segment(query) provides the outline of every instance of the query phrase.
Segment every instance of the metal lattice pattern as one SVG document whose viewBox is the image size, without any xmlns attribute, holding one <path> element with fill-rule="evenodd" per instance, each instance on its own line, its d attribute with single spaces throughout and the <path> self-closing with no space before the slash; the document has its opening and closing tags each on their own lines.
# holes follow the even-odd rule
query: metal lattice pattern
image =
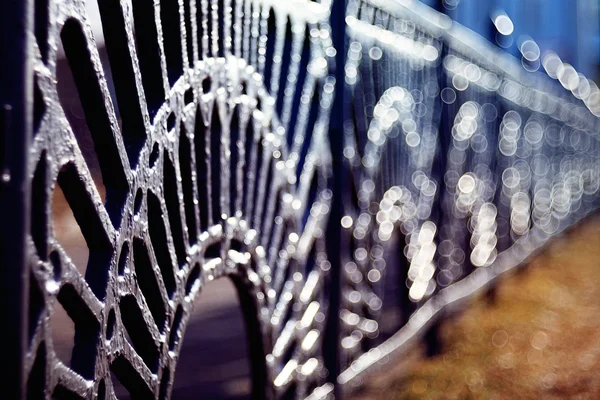
<svg viewBox="0 0 600 400">
<path fill-rule="evenodd" d="M 250 343 L 254 398 L 331 398 L 335 388 L 359 384 L 364 373 L 411 346 L 442 314 L 524 260 L 562 230 L 598 208 L 600 190 L 598 92 L 572 86 L 573 96 L 497 51 L 448 18 L 415 1 L 349 0 L 346 15 L 334 15 L 331 1 L 287 0 L 35 0 L 29 38 L 32 42 L 31 64 L 21 66 L 32 76 L 33 135 L 26 156 L 28 201 L 21 211 L 30 217 L 27 245 L 27 350 L 24 363 L 27 398 L 116 399 L 124 389 L 134 398 L 170 398 L 184 334 L 200 291 L 214 279 L 229 276 L 238 288 Z M 76 255 L 62 240 L 67 228 L 56 209 L 62 207 L 72 213 L 85 243 Z M 64 317 L 74 325 L 74 341 L 67 360 L 61 356 L 53 321 Z M 334 333 L 326 367 L 324 357 L 326 319 Z M 330 22 L 347 33 L 336 42 L 343 57 L 333 47 Z M 325 222 L 340 212 L 342 235 L 333 228 Z M 95 29 L 89 5 L 96 4 L 102 29 Z M 1 163 L 9 158 L 9 147 L 0 149 Z M 327 138 L 344 142 L 338 153 Z M 334 73 L 338 77 L 337 98 L 334 109 Z M 73 93 L 65 93 L 65 81 L 72 81 Z M 2 185 L 14 179 L 2 171 Z M 0 110 L 3 125 L 10 109 Z"/>
<path fill-rule="evenodd" d="M 112 373 L 134 398 L 169 398 L 184 332 L 198 293 L 213 279 L 229 275 L 238 287 L 252 344 L 254 395 L 259 398 L 304 397 L 321 382 L 325 374 L 320 347 L 327 303 L 323 299 L 329 265 L 324 250 L 323 228 L 332 195 L 327 186 L 330 160 L 326 152 L 314 150 L 327 148 L 326 130 L 333 88 L 328 66 L 331 53 L 327 23 L 328 5 L 301 1 L 286 2 L 254 1 L 99 1 L 108 65 L 102 63 L 83 1 L 37 1 L 35 5 L 34 109 L 35 127 L 29 167 L 32 201 L 31 235 L 28 240 L 30 257 L 29 342 L 26 363 L 28 397 L 116 398 Z M 60 228 L 52 217 L 53 195 L 62 192 L 83 234 L 89 253 L 87 265 L 76 265 L 58 239 Z M 93 150 L 84 148 L 67 117 L 58 92 L 59 64 L 64 50 L 93 142 Z M 70 364 L 56 357 L 51 323 L 59 303 L 76 327 Z M 85 156 L 88 151 L 96 152 L 98 166 L 93 166 Z"/>
</svg>

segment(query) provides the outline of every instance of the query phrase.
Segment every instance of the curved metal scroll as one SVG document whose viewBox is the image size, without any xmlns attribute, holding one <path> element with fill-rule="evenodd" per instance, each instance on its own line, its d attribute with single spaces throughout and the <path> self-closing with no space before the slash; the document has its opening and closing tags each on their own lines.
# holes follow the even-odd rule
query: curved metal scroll
<svg viewBox="0 0 600 400">
<path fill-rule="evenodd" d="M 26 359 L 27 397 L 116 399 L 112 376 L 119 380 L 134 398 L 169 398 L 184 333 L 198 293 L 214 279 L 229 275 L 237 285 L 252 341 L 254 398 L 305 397 L 326 376 L 320 349 L 327 303 L 322 300 L 329 266 L 324 249 L 323 232 L 331 196 L 327 183 L 330 171 L 326 132 L 333 89 L 329 72 L 328 5 L 298 0 L 289 2 L 216 0 L 152 1 L 103 0 L 98 2 L 108 64 L 102 62 L 84 0 L 39 0 L 35 2 L 34 113 L 34 133 L 29 158 L 32 211 L 29 241 L 29 339 Z M 84 237 L 90 254 L 86 265 L 77 265 L 58 240 L 64 226 L 52 219 L 53 196 L 62 191 Z M 60 62 L 64 51 L 84 114 L 83 130 L 90 133 L 94 144 L 88 148 L 79 139 L 68 111 L 60 100 Z M 75 325 L 75 341 L 69 366 L 56 357 L 51 322 L 59 302 Z M 95 153 L 98 165 L 90 165 L 88 152 Z"/>
</svg>

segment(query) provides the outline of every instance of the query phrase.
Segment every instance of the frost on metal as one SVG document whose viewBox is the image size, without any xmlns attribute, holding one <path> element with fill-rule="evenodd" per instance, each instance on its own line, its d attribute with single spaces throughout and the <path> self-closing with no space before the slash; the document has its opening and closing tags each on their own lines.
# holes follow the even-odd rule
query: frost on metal
<svg viewBox="0 0 600 400">
<path fill-rule="evenodd" d="M 114 387 L 118 379 L 134 398 L 168 398 L 177 373 L 177 362 L 186 327 L 199 292 L 214 279 L 229 275 L 238 287 L 251 341 L 255 398 L 331 398 L 336 382 L 342 388 L 359 384 L 366 372 L 408 349 L 441 315 L 520 263 L 549 240 L 599 206 L 600 89 L 554 55 L 541 61 L 549 76 L 539 74 L 539 48 L 529 39 L 520 64 L 448 18 L 416 1 L 348 0 L 344 76 L 337 89 L 345 109 L 344 134 L 344 174 L 332 177 L 327 134 L 334 89 L 329 1 L 286 0 L 100 0 L 97 9 L 80 0 L 36 0 L 33 21 L 33 134 L 29 166 L 31 197 L 28 276 L 29 284 L 27 395 L 32 398 L 116 398 Z M 340 287 L 331 287 L 323 233 L 334 195 L 343 197 L 342 238 L 328 249 L 340 252 Z M 84 238 L 87 263 L 82 264 L 61 245 L 65 233 L 59 217 L 61 204 L 68 204 Z M 339 349 L 332 349 L 342 373 L 327 378 L 322 347 L 326 314 L 339 318 Z M 70 362 L 59 358 L 51 327 L 63 308 L 76 329 Z M 328 309 L 328 295 L 340 294 L 340 309 Z M 342 193 L 331 193 L 331 180 L 342 179 Z M 73 81 L 73 93 L 65 93 L 65 81 Z"/>
<path fill-rule="evenodd" d="M 115 399 L 114 377 L 136 398 L 169 398 L 185 329 L 199 292 L 214 279 L 229 275 L 237 286 L 253 343 L 251 350 L 255 397 L 304 397 L 325 380 L 321 346 L 327 302 L 323 302 L 329 266 L 324 249 L 324 228 L 331 198 L 328 183 L 330 168 L 326 133 L 333 90 L 329 69 L 331 55 L 327 4 L 298 0 L 288 2 L 215 0 L 98 1 L 102 30 L 98 29 L 83 0 L 35 0 L 34 58 L 34 135 L 30 152 L 29 172 L 32 196 L 31 233 L 29 239 L 29 336 L 26 363 L 28 397 Z M 76 265 L 56 238 L 62 234 L 53 217 L 53 198 L 59 189 L 73 213 L 89 251 L 87 265 Z M 60 95 L 59 63 L 67 59 L 83 113 L 79 116 L 94 142 L 89 147 L 79 142 Z M 70 364 L 57 358 L 52 332 L 52 320 L 59 304 L 76 328 Z M 89 151 L 95 154 L 97 165 L 87 165 Z M 104 37 L 96 43 L 94 35 L 101 31 Z"/>
</svg>

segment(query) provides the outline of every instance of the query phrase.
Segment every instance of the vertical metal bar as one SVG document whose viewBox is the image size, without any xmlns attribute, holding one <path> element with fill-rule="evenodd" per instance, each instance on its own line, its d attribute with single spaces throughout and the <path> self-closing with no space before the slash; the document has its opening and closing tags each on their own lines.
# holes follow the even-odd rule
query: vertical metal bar
<svg viewBox="0 0 600 400">
<path fill-rule="evenodd" d="M 331 9 L 330 19 L 333 43 L 336 50 L 335 61 L 336 94 L 331 112 L 332 116 L 343 116 L 343 118 L 332 118 L 329 127 L 329 138 L 332 155 L 332 162 L 333 180 L 332 186 L 333 196 L 327 234 L 327 248 L 329 260 L 331 263 L 330 286 L 331 284 L 330 303 L 327 330 L 325 340 L 325 350 L 326 364 L 329 371 L 329 379 L 335 386 L 334 395 L 339 398 L 339 388 L 337 384 L 337 377 L 340 372 L 340 327 L 339 316 L 341 296 L 341 251 L 340 247 L 341 237 L 341 219 L 343 215 L 343 204 L 342 200 L 344 171 L 343 166 L 343 124 L 347 119 L 344 66 L 347 49 L 345 26 L 346 0 L 334 0 Z"/>
<path fill-rule="evenodd" d="M 449 111 L 448 106 L 438 99 L 440 117 L 438 129 L 439 147 L 439 153 L 437 159 L 437 168 L 436 175 L 440 177 L 438 183 L 439 187 L 438 199 L 433 209 L 433 214 L 437 219 L 440 226 L 444 223 L 444 214 L 443 197 L 446 192 L 444 176 L 447 168 L 447 156 L 449 148 L 449 143 L 452 141 Z M 440 318 L 434 322 L 425 334 L 423 339 L 425 344 L 427 356 L 434 356 L 440 353 L 442 349 L 442 343 L 440 335 L 440 326 L 443 321 L 443 317 Z M 440 91 L 444 89 L 447 82 L 447 78 L 444 67 L 443 62 L 448 53 L 448 46 L 441 37 L 440 62 L 438 73 L 438 83 Z M 443 0 L 438 0 L 436 4 L 436 10 L 441 13 L 448 14 L 448 11 L 445 6 Z"/>
<path fill-rule="evenodd" d="M 25 236 L 29 225 L 29 198 L 27 180 L 27 156 L 32 127 L 32 87 L 30 35 L 33 17 L 31 0 L 4 0 L 0 17 L 0 60 L 0 104 L 2 124 L 0 126 L 0 148 L 3 154 L 0 175 L 0 310 L 4 327 L 0 332 L 0 341 L 5 344 L 2 354 L 3 361 L 10 365 L 0 376 L 0 390 L 3 398 L 18 399 L 23 397 L 25 384 L 24 357 L 26 349 L 27 313 L 27 293 Z"/>
</svg>

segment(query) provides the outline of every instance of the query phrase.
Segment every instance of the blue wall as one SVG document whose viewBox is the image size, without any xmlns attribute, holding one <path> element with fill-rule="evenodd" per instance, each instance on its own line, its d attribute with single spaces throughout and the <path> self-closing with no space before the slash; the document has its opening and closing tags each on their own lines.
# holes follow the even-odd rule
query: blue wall
<svg viewBox="0 0 600 400">
<path fill-rule="evenodd" d="M 556 52 L 564 62 L 570 63 L 580 72 L 598 82 L 600 78 L 600 32 L 599 28 L 600 16 L 600 0 L 460 0 L 456 8 L 444 11 L 461 24 L 477 32 L 487 38 L 491 39 L 490 15 L 493 10 L 498 9 L 504 10 L 514 23 L 513 44 L 508 50 L 513 54 L 518 55 L 517 43 L 518 39 L 521 35 L 529 35 L 537 42 L 542 52 L 552 50 Z M 435 6 L 438 0 L 421 0 L 431 6 Z"/>
</svg>

